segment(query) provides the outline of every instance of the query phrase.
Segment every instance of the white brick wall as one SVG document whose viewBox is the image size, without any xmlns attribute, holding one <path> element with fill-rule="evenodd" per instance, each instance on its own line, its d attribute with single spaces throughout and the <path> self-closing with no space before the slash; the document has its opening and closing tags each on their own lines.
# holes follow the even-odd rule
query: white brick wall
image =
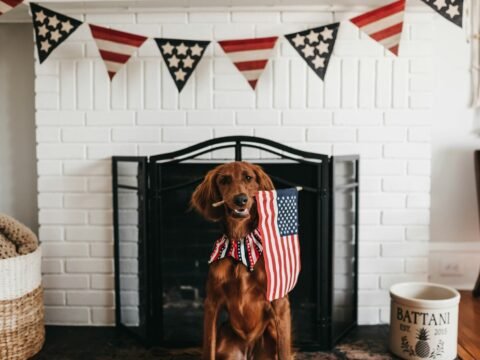
<svg viewBox="0 0 480 360">
<path fill-rule="evenodd" d="M 342 26 L 325 82 L 320 81 L 283 38 L 254 93 L 214 42 L 182 93 L 178 94 L 154 44 L 150 40 L 110 84 L 101 59 L 85 28 L 81 29 L 56 51 L 44 65 L 36 67 L 36 105 L 40 238 L 44 245 L 43 269 L 48 323 L 104 325 L 113 323 L 112 224 L 109 159 L 111 155 L 148 155 L 173 150 L 216 136 L 245 134 L 265 137 L 307 150 L 330 154 L 359 153 L 362 157 L 361 173 L 360 286 L 360 322 L 371 324 L 386 321 L 388 317 L 388 286 L 397 281 L 427 279 L 430 193 L 430 133 L 433 78 L 431 62 L 430 32 L 421 32 L 416 28 L 431 27 L 432 16 L 425 13 L 407 14 L 401 58 L 394 58 L 348 23 Z M 277 10 L 267 12 L 238 11 L 99 14 L 86 14 L 87 20 L 153 36 L 192 37 L 202 39 L 218 39 L 286 33 L 335 20 L 343 20 L 354 14 L 309 11 L 305 9 Z"/>
</svg>

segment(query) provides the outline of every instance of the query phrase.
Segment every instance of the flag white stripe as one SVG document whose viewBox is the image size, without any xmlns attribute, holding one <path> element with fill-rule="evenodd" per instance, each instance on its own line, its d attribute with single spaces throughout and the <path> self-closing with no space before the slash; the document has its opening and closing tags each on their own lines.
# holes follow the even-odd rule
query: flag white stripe
<svg viewBox="0 0 480 360">
<path fill-rule="evenodd" d="M 126 44 L 119 43 L 107 40 L 101 39 L 95 39 L 95 40 L 97 44 L 98 48 L 102 50 L 129 56 L 133 54 L 137 48 L 137 47 Z"/>
<path fill-rule="evenodd" d="M 256 80 L 259 78 L 263 71 L 263 69 L 259 70 L 255 70 L 241 71 L 241 72 L 245 77 L 248 80 Z"/>
<path fill-rule="evenodd" d="M 270 248 L 268 240 L 267 228 L 266 223 L 267 219 L 266 212 L 266 208 L 269 206 L 263 206 L 263 204 L 266 200 L 266 194 L 267 193 L 263 192 L 258 195 L 260 199 L 260 203 L 262 204 L 261 208 L 262 222 L 261 227 L 263 235 L 264 234 L 263 238 L 264 244 L 263 243 L 264 248 L 264 252 L 265 256 L 263 258 L 267 260 L 266 269 L 269 275 L 268 277 L 270 281 L 269 285 L 270 285 L 269 293 L 267 295 L 267 300 L 273 299 L 273 287 L 271 286 L 273 279 L 274 274 L 273 273 L 273 268 Z"/>
<path fill-rule="evenodd" d="M 301 258 L 300 255 L 300 249 L 298 235 L 295 235 L 295 240 L 294 244 L 296 251 L 296 265 L 297 267 L 293 287 L 296 285 L 300 271 Z"/>
<path fill-rule="evenodd" d="M 291 235 L 289 236 L 288 237 L 288 243 L 289 245 L 287 249 L 288 249 L 288 264 L 287 262 L 288 274 L 289 278 L 288 283 L 288 291 L 286 292 L 290 292 L 292 290 L 294 275 L 295 277 L 295 260 L 293 250 L 292 252 L 293 246 L 292 248 L 293 242 L 292 244 L 293 236 Z M 290 266 L 291 264 L 292 268 L 290 270 Z"/>
<path fill-rule="evenodd" d="M 361 26 L 361 30 L 370 35 L 399 23 L 402 23 L 404 19 L 404 11 L 403 11 L 396 13 L 369 24 L 362 27 Z"/>
<path fill-rule="evenodd" d="M 226 53 L 233 63 L 237 62 L 254 61 L 265 60 L 269 61 L 268 60 L 271 56 L 273 52 L 273 47 L 272 49 L 250 50 Z"/>
<path fill-rule="evenodd" d="M 105 63 L 108 70 L 108 71 L 117 72 L 121 69 L 124 64 L 120 63 L 112 62 L 113 61 L 108 61 L 104 60 Z"/>
<path fill-rule="evenodd" d="M 279 268 L 280 268 L 279 285 L 278 290 L 279 288 L 280 293 L 277 293 L 277 298 L 283 297 L 285 293 L 286 278 L 285 277 L 286 273 L 285 272 L 285 255 L 283 251 L 282 240 L 278 226 L 278 211 L 277 194 L 278 193 L 274 192 L 274 202 L 273 200 L 274 208 L 273 220 L 274 228 L 275 233 L 273 239 L 277 239 L 276 243 L 280 259 Z"/>
<path fill-rule="evenodd" d="M 0 13 L 3 14 L 7 12 L 12 9 L 12 7 L 5 3 L 1 1 L 0 2 Z"/>
<path fill-rule="evenodd" d="M 271 289 L 272 291 L 272 298 L 278 298 L 279 286 L 279 275 L 278 275 L 280 271 L 279 266 L 279 256 L 275 245 L 272 241 L 268 241 L 269 246 L 271 253 L 273 256 L 274 274 L 272 284 L 273 285 Z M 271 205 L 275 202 L 275 195 L 271 192 L 266 192 L 267 204 L 267 218 L 271 219 L 273 216 L 270 209 Z M 275 235 L 273 227 L 271 226 L 272 220 L 267 221 L 267 226 L 269 234 L 268 238 L 271 240 L 275 239 Z"/>
<path fill-rule="evenodd" d="M 401 32 L 390 37 L 380 40 L 379 43 L 380 43 L 387 48 L 390 48 L 394 46 L 399 44 L 400 42 L 401 36 Z"/>
</svg>

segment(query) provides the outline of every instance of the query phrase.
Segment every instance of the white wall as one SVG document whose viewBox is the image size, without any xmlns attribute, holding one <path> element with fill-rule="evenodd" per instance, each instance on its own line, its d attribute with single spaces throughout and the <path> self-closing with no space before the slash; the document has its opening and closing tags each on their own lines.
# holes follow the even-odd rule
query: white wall
<svg viewBox="0 0 480 360">
<path fill-rule="evenodd" d="M 465 31 L 452 25 L 437 15 L 433 22 L 434 38 L 434 64 L 435 68 L 434 91 L 434 107 L 432 133 L 432 174 L 431 235 L 430 280 L 466 289 L 472 289 L 480 267 L 480 230 L 473 157 L 474 150 L 480 149 L 479 126 L 479 118 L 475 111 L 470 108 L 471 97 L 470 56 L 470 48 Z"/>
<path fill-rule="evenodd" d="M 1 51 L 0 62 L 0 212 L 7 213 L 33 229 L 36 233 L 38 225 L 36 157 L 35 152 L 34 93 L 34 68 L 32 29 L 30 24 L 0 24 L 0 47 Z"/>
<path fill-rule="evenodd" d="M 430 133 L 432 98 L 432 85 L 427 89 L 410 87 L 410 83 L 433 78 L 431 62 L 433 31 L 422 32 L 424 28 L 431 29 L 433 14 L 412 12 L 407 17 L 401 57 L 396 59 L 346 21 L 342 27 L 325 82 L 320 81 L 283 38 L 277 46 L 276 55 L 259 82 L 257 92 L 253 91 L 214 42 L 180 96 L 153 41 L 148 41 L 110 85 L 96 46 L 84 25 L 41 66 L 36 66 L 37 147 L 39 178 L 40 235 L 44 245 L 44 276 L 47 322 L 58 324 L 109 324 L 113 322 L 112 232 L 110 155 L 148 155 L 180 148 L 205 139 L 232 134 L 246 134 L 270 138 L 302 149 L 329 154 L 359 153 L 362 157 L 360 297 L 359 323 L 377 323 L 388 319 L 388 287 L 396 281 L 427 279 L 430 193 Z M 349 18 L 353 13 L 312 10 L 308 8 L 283 10 L 272 7 L 267 11 L 217 10 L 213 12 L 188 11 L 86 14 L 86 20 L 152 36 L 218 39 L 276 35 Z"/>
</svg>

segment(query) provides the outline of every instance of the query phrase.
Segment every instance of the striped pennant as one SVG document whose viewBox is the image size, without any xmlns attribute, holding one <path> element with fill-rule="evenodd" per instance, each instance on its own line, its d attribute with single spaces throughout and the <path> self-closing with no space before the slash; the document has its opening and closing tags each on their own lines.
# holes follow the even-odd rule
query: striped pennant
<svg viewBox="0 0 480 360">
<path fill-rule="evenodd" d="M 89 24 L 92 35 L 95 40 L 101 56 L 105 63 L 110 79 L 112 79 L 125 63 L 129 60 L 132 55 L 147 39 L 146 37 L 111 29 Z"/>
<path fill-rule="evenodd" d="M 14 8 L 18 5 L 24 1 L 22 0 L 0 0 L 0 15 L 2 15 L 6 13 Z"/>
<path fill-rule="evenodd" d="M 399 0 L 388 5 L 378 8 L 349 20 L 354 24 L 359 27 L 362 31 L 381 44 L 391 52 L 396 55 L 398 55 L 400 39 L 403 27 L 405 7 L 405 0 Z"/>
<path fill-rule="evenodd" d="M 219 41 L 219 44 L 237 68 L 245 77 L 253 90 L 256 88 L 257 82 L 273 53 L 273 50 L 278 39 L 278 37 L 267 37 L 265 38 L 259 38 L 235 40 L 231 40 Z"/>
</svg>

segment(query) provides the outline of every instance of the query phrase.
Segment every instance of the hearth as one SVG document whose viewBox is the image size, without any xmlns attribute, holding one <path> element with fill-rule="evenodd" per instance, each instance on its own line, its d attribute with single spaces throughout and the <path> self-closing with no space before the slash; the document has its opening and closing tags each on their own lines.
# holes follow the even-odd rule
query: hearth
<svg viewBox="0 0 480 360">
<path fill-rule="evenodd" d="M 115 252 L 116 326 L 128 331 L 148 344 L 178 347 L 200 345 L 202 333 L 204 288 L 208 266 L 207 262 L 213 243 L 221 235 L 218 225 L 207 222 L 189 209 L 189 199 L 194 189 L 208 171 L 220 163 L 237 160 L 251 161 L 262 165 L 278 188 L 303 186 L 299 202 L 302 269 L 297 287 L 290 294 L 295 345 L 305 349 L 329 349 L 357 324 L 359 156 L 329 156 L 302 151 L 262 138 L 240 136 L 213 139 L 175 152 L 147 157 L 112 157 Z"/>
</svg>

